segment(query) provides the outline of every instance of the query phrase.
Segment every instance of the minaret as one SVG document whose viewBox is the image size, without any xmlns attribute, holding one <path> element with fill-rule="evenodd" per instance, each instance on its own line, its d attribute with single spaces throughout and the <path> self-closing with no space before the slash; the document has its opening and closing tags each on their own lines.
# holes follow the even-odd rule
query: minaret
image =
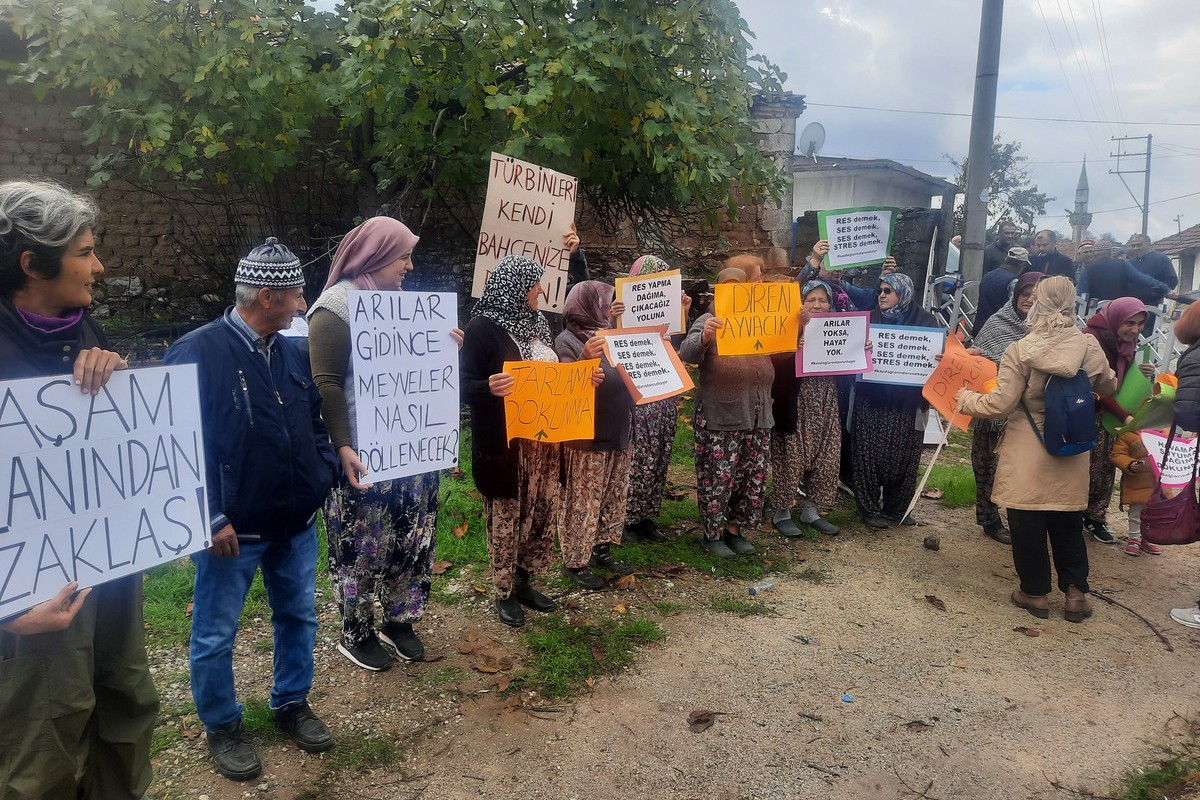
<svg viewBox="0 0 1200 800">
<path fill-rule="evenodd" d="M 1089 189 L 1086 171 L 1086 155 L 1085 155 L 1075 195 L 1074 211 L 1068 210 L 1070 224 L 1072 228 L 1072 238 L 1077 247 L 1082 240 L 1092 220 L 1092 216 L 1088 211 Z"/>
</svg>

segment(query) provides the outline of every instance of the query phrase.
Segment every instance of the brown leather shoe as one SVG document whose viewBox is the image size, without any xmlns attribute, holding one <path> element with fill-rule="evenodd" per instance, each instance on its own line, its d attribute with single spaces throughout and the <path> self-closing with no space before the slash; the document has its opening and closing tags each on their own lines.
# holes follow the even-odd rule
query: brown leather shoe
<svg viewBox="0 0 1200 800">
<path fill-rule="evenodd" d="M 1030 595 L 1025 593 L 1018 588 L 1012 592 L 1011 599 L 1014 605 L 1027 611 L 1034 616 L 1041 619 L 1047 619 L 1049 615 L 1049 605 L 1047 596 L 1043 595 Z"/>
<path fill-rule="evenodd" d="M 1082 622 L 1093 614 L 1092 606 L 1086 594 L 1078 587 L 1072 585 L 1067 588 L 1064 616 L 1067 621 L 1075 623 Z"/>
</svg>

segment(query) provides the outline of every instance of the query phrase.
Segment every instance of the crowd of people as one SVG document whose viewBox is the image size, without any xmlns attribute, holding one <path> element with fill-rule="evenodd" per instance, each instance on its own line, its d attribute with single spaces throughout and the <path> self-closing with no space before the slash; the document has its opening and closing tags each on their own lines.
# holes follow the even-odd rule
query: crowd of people
<svg viewBox="0 0 1200 800">
<path fill-rule="evenodd" d="M 287 246 L 271 237 L 237 263 L 233 304 L 223 315 L 171 344 L 164 362 L 197 366 L 204 433 L 211 545 L 196 553 L 190 651 L 191 689 L 216 769 L 226 778 L 249 781 L 263 772 L 234 689 L 233 653 L 239 619 L 251 581 L 260 569 L 272 610 L 274 657 L 270 704 L 276 725 L 306 752 L 332 748 L 335 736 L 310 706 L 316 636 L 317 515 L 324 513 L 330 578 L 342 621 L 337 650 L 359 668 L 376 672 L 425 654 L 415 626 L 429 603 L 439 502 L 438 472 L 373 483 L 358 454 L 349 300 L 353 289 L 402 291 L 420 239 L 399 220 L 375 216 L 342 238 L 321 295 L 308 307 L 300 262 Z M 527 611 L 553 612 L 557 603 L 534 585 L 554 568 L 556 541 L 565 578 L 589 590 L 630 571 L 611 549 L 622 542 L 664 541 L 658 526 L 678 417 L 676 398 L 637 405 L 596 335 L 614 326 L 623 309 L 611 284 L 591 279 L 574 229 L 565 238 L 572 275 L 557 335 L 541 310 L 543 266 L 523 256 L 507 256 L 492 268 L 464 329 L 450 333 L 459 350 L 461 400 L 470 410 L 471 470 L 483 507 L 495 611 L 501 624 L 520 627 Z M 987 535 L 1010 545 L 1019 580 L 1010 601 L 1038 617 L 1049 616 L 1053 561 L 1067 621 L 1090 617 L 1086 530 L 1098 541 L 1115 540 L 1106 523 L 1116 467 L 1123 471 L 1122 500 L 1130 504 L 1129 555 L 1159 552 L 1137 535 L 1139 508 L 1152 486 L 1140 442 L 1096 428 L 1097 447 L 1071 455 L 1054 455 L 1043 438 L 1050 381 L 1080 377 L 1096 399 L 1087 412 L 1132 418 L 1112 397 L 1131 369 L 1155 378 L 1153 366 L 1134 363 L 1134 351 L 1148 312 L 1138 296 L 1116 297 L 1078 328 L 1072 275 L 1038 234 L 1034 256 L 1009 240 L 985 280 L 988 306 L 969 346 L 999 366 L 994 390 L 960 392 L 958 406 L 975 419 L 971 457 L 977 480 L 977 521 Z M 907 511 L 915 491 L 928 408 L 920 387 L 870 384 L 845 375 L 796 376 L 794 354 L 720 356 L 716 342 L 726 322 L 711 309 L 701 309 L 672 344 L 698 374 L 692 423 L 701 548 L 726 560 L 755 553 L 749 534 L 766 518 L 782 537 L 841 532 L 827 517 L 843 486 L 868 530 L 918 524 Z M 0 778 L 20 796 L 140 798 L 150 783 L 149 747 L 158 707 L 144 646 L 139 575 L 84 589 L 69 583 L 53 599 L 0 621 L 0 653 L 9 741 Z M 124 363 L 87 310 L 102 266 L 94 246 L 97 209 L 90 199 L 49 182 L 0 183 L 0 379 L 68 374 L 81 392 L 96 394 Z M 824 266 L 828 243 L 818 242 L 798 276 L 764 276 L 764 260 L 748 253 L 725 258 L 717 284 L 798 280 L 800 332 L 811 314 L 864 310 L 873 324 L 939 328 L 908 276 L 889 257 L 874 288 L 858 287 Z M 504 399 L 515 387 L 505 361 L 573 362 L 595 358 L 595 437 L 560 444 L 506 437 Z M 1200 357 L 1192 348 L 1179 360 L 1179 427 L 1200 429 Z M 307 310 L 308 353 L 280 333 Z M 635 277 L 670 269 L 662 258 L 646 254 L 629 268 Z M 1200 315 L 1188 313 L 1176 329 L 1181 342 L 1200 339 Z M 1180 623 L 1200 628 L 1200 608 L 1173 611 Z M 42 713 L 52 692 L 62 713 Z"/>
</svg>

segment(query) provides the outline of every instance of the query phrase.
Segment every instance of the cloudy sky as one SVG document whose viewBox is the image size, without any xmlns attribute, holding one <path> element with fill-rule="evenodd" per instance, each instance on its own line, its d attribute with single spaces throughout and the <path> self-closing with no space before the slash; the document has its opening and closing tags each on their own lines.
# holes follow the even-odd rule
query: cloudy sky
<svg viewBox="0 0 1200 800">
<path fill-rule="evenodd" d="M 1055 198 L 1038 224 L 1070 234 L 1064 211 L 1072 205 L 1082 160 L 1086 155 L 1094 233 L 1111 232 L 1122 240 L 1141 227 L 1141 212 L 1116 174 L 1114 136 L 1153 136 L 1149 234 L 1156 239 L 1177 232 L 1176 214 L 1185 228 L 1200 224 L 1200 84 L 1194 79 L 1200 60 L 1200 20 L 1196 0 L 1009 0 L 1005 5 L 997 115 L 1103 121 L 1093 124 L 997 118 L 996 131 L 1006 140 L 1019 140 L 1038 188 Z M 809 106 L 798 122 L 819 121 L 827 130 L 823 155 L 890 158 L 943 178 L 954 173 L 944 154 L 966 156 L 970 128 L 968 117 L 861 110 L 836 107 L 853 106 L 970 114 L 972 104 L 980 15 L 979 0 L 736 0 L 756 38 L 756 49 L 788 73 L 785 89 L 804 96 Z M 1124 176 L 1140 203 L 1143 175 Z M 1145 158 L 1123 160 L 1121 169 L 1141 169 Z M 1144 141 L 1125 142 L 1128 151 L 1144 153 Z"/>
</svg>

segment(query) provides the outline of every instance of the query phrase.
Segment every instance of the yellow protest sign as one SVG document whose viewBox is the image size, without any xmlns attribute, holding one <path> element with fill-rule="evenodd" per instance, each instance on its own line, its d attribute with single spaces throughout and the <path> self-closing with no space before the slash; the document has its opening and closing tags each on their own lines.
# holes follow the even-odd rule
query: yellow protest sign
<svg viewBox="0 0 1200 800">
<path fill-rule="evenodd" d="M 802 303 L 798 285 L 793 281 L 760 283 L 727 283 L 716 285 L 714 292 L 714 314 L 725 322 L 716 337 L 718 355 L 762 355 L 796 351 L 798 347 Z"/>
<path fill-rule="evenodd" d="M 982 393 L 987 393 L 989 383 L 994 383 L 997 378 L 997 367 L 995 363 L 983 356 L 970 354 L 954 335 L 946 338 L 945 350 L 937 368 L 925 384 L 921 394 L 926 400 L 955 426 L 966 431 L 971 418 L 958 410 L 955 398 L 959 389 L 965 388 Z"/>
<path fill-rule="evenodd" d="M 599 358 L 566 363 L 534 361 L 503 362 L 503 372 L 512 375 L 515 381 L 512 392 L 504 397 L 507 440 L 522 438 L 547 442 L 558 442 L 593 439 L 595 419 L 595 389 L 591 377 L 599 365 Z"/>
</svg>

